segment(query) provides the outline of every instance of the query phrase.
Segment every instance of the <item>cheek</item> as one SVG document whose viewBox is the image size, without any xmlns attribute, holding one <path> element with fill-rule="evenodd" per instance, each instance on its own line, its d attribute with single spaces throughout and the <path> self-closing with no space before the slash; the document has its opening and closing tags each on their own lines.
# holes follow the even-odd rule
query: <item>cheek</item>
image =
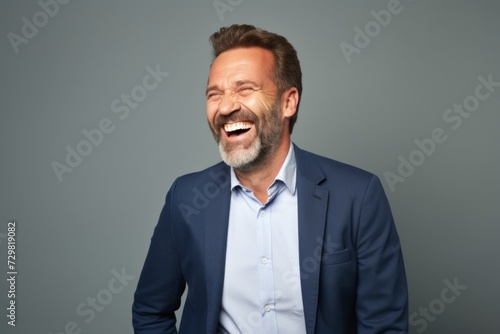
<svg viewBox="0 0 500 334">
<path fill-rule="evenodd" d="M 213 103 L 207 102 L 206 108 L 206 112 L 207 118 L 210 123 L 213 123 L 214 118 L 217 110 L 217 106 Z"/>
<path fill-rule="evenodd" d="M 255 113 L 259 118 L 268 113 L 271 109 L 275 101 L 271 98 L 267 97 L 267 96 L 260 95 L 244 100 L 240 102 L 245 105 L 248 109 Z"/>
</svg>

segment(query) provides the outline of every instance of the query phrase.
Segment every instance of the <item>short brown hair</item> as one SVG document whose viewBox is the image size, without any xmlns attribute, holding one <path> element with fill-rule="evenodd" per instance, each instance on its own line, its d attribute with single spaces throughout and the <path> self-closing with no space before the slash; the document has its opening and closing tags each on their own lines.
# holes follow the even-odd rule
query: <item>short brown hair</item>
<svg viewBox="0 0 500 334">
<path fill-rule="evenodd" d="M 224 27 L 210 36 L 210 43 L 212 43 L 214 59 L 225 51 L 240 47 L 260 47 L 271 51 L 274 57 L 275 64 L 273 74 L 274 81 L 278 89 L 279 97 L 288 89 L 293 87 L 297 88 L 299 96 L 299 103 L 297 104 L 296 113 L 290 118 L 290 133 L 292 133 L 293 127 L 297 119 L 298 109 L 300 102 L 300 98 L 302 91 L 302 76 L 300 64 L 296 51 L 286 38 L 280 35 L 263 30 L 247 24 L 239 25 L 235 24 L 228 27 Z"/>
</svg>

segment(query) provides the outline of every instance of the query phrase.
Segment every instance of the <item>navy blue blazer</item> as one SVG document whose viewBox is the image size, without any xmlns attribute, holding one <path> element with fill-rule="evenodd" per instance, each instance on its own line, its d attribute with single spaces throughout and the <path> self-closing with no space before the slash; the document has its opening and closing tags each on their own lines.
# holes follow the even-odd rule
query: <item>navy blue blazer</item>
<svg viewBox="0 0 500 334">
<path fill-rule="evenodd" d="M 297 174 L 299 241 L 302 297 L 307 334 L 382 333 L 404 333 L 408 331 L 407 286 L 402 254 L 388 201 L 379 180 L 375 175 L 354 167 L 304 151 L 295 146 Z M 217 333 L 223 287 L 227 233 L 230 202 L 230 168 L 222 162 L 205 170 L 180 177 L 173 184 L 167 195 L 165 204 L 151 240 L 151 244 L 134 297 L 133 322 L 135 333 L 177 333 L 175 311 L 179 309 L 186 284 L 188 291 L 178 332 L 188 334 Z"/>
</svg>

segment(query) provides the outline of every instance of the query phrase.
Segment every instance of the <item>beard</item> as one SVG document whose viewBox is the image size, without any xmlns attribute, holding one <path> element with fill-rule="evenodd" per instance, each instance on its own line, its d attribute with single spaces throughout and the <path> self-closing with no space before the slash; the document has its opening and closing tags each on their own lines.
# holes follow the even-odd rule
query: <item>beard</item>
<svg viewBox="0 0 500 334">
<path fill-rule="evenodd" d="M 252 112 L 246 109 L 234 112 L 227 116 L 220 115 L 215 118 L 213 127 L 209 124 L 213 135 L 218 145 L 220 154 L 223 161 L 228 165 L 236 169 L 243 171 L 250 171 L 266 163 L 279 145 L 284 125 L 281 121 L 281 110 L 279 98 L 269 110 L 264 110 L 260 119 Z M 251 121 L 256 131 L 256 137 L 245 141 L 239 141 L 234 143 L 223 141 L 221 132 L 223 125 L 228 122 L 237 122 L 239 121 Z"/>
</svg>

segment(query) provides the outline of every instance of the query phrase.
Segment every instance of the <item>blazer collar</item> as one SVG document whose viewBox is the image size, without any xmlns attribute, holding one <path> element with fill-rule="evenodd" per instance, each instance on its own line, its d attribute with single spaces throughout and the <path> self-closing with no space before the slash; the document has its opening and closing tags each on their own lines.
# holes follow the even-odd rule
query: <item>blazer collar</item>
<svg viewBox="0 0 500 334">
<path fill-rule="evenodd" d="M 297 174 L 315 184 L 319 184 L 326 178 L 323 172 L 314 159 L 315 155 L 309 152 L 300 149 L 297 145 L 293 144 L 293 148 L 294 147 L 297 166 Z"/>
</svg>

